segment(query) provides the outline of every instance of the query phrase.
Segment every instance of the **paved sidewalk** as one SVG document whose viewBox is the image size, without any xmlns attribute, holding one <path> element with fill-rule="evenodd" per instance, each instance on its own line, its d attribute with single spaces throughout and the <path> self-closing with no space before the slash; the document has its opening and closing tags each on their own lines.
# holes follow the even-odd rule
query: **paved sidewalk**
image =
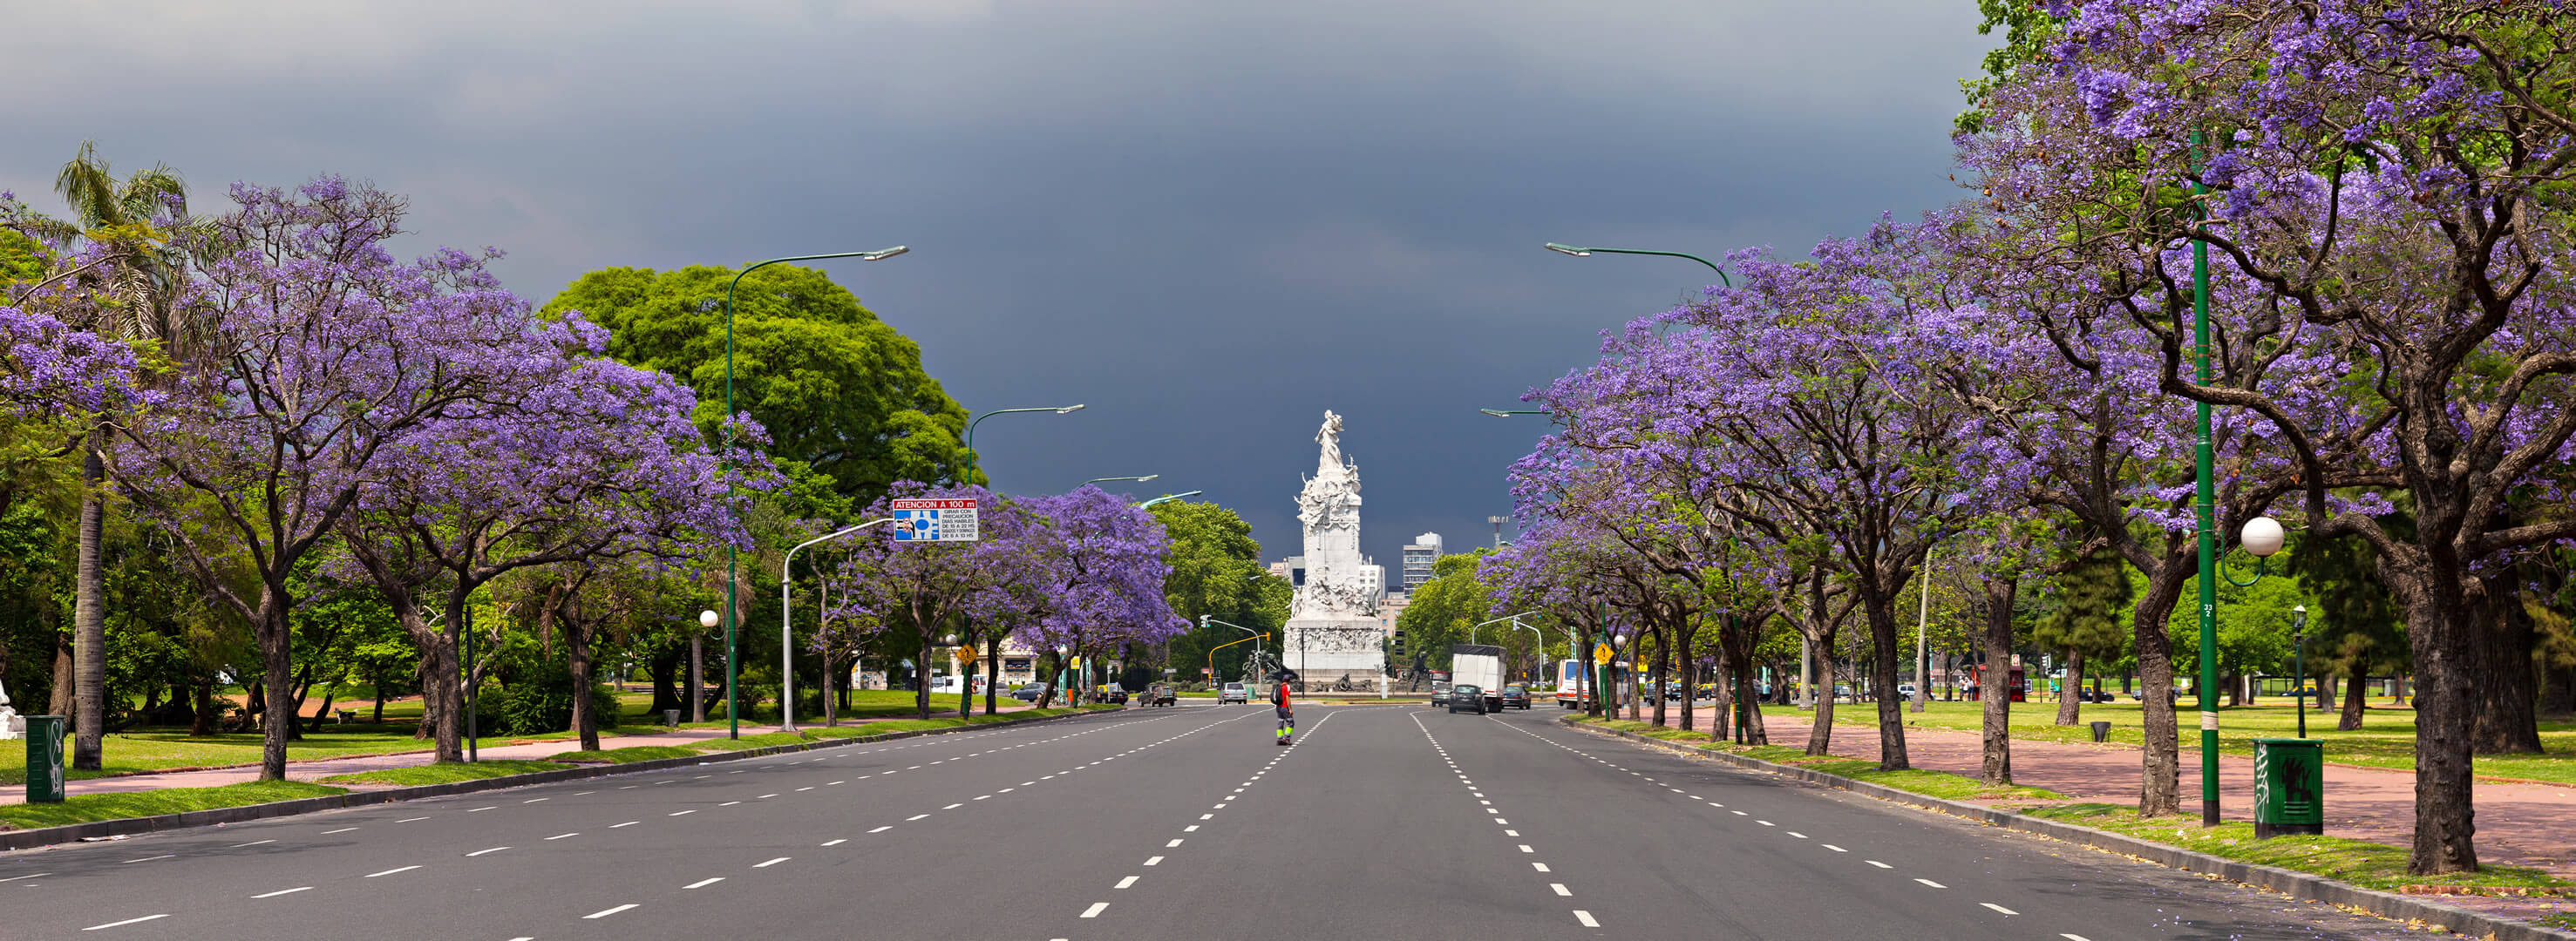
<svg viewBox="0 0 2576 941">
<path fill-rule="evenodd" d="M 2477 843 L 2481 861 L 2538 867 L 2567 878 L 2576 873 L 2576 787 L 2482 782 L 2475 785 Z M 2136 805 L 2142 750 L 2117 744 L 2071 744 L 2015 739 L 2012 743 L 2013 783 L 2056 791 L 2077 800 Z M 2414 784 L 2411 772 L 2329 765 L 2324 769 L 2327 834 L 2403 846 L 2412 841 Z M 1977 733 L 1908 725 L 1907 746 L 1912 766 L 1982 778 L 1982 742 Z M 2220 762 L 2221 816 L 2231 820 L 2250 820 L 2252 801 L 2252 759 L 2222 755 Z M 1765 707 L 1765 727 L 1771 744 L 1803 748 L 1812 727 L 1811 716 L 1788 707 Z M 1834 754 L 1870 760 L 1879 758 L 1876 727 L 1837 723 L 1830 748 Z M 2181 786 L 2186 811 L 2197 815 L 2200 782 L 2198 750 L 2187 747 L 2182 753 Z M 1713 708 L 1696 710 L 1701 731 L 1715 718 Z M 1874 703 L 1838 705 L 1838 716 L 1852 709 L 1875 711 Z"/>
<path fill-rule="evenodd" d="M 65 789 L 69 796 L 187 787 L 211 787 L 256 781 L 260 770 L 256 764 L 220 768 L 117 776 L 68 781 Z M 433 753 L 427 750 L 397 754 L 293 761 L 288 764 L 289 780 L 310 781 L 329 776 L 432 764 Z M 603 749 L 658 745 L 680 745 L 726 737 L 725 728 L 675 730 L 623 735 L 602 732 Z M 481 746 L 478 759 L 538 760 L 580 748 L 576 740 Z M 0 805 L 24 803 L 23 786 L 0 787 Z M 914 717 L 904 715 L 858 719 L 842 718 L 839 724 L 846 726 Z M 776 725 L 743 725 L 740 734 L 747 736 L 779 731 Z M 999 708 L 1002 714 L 1029 709 L 1028 705 L 1016 703 Z M 804 723 L 805 728 L 821 727 L 820 718 Z"/>
</svg>

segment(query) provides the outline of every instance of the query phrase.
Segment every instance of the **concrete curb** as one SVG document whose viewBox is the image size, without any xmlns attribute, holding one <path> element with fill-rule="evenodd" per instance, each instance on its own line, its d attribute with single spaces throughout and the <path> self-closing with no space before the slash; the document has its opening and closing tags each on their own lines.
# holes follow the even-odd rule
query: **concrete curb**
<svg viewBox="0 0 2576 941">
<path fill-rule="evenodd" d="M 339 809 L 635 773 L 656 772 L 785 753 L 882 742 L 905 738 L 983 730 L 1111 713 L 1105 710 L 935 729 L 906 731 L 629 763 L 568 768 L 436 785 L 394 788 L 145 817 L 124 818 L 73 825 L 22 830 L 0 830 L 0 852 L 77 842 L 101 837 L 126 836 L 211 825 L 235 823 Z"/>
<path fill-rule="evenodd" d="M 2496 941 L 2576 941 L 2576 934 L 2409 896 L 2367 889 L 2324 877 L 2279 868 L 2230 860 L 2111 832 L 2039 818 L 1970 803 L 1930 797 L 1810 769 L 1679 744 L 1634 733 L 1582 724 L 1574 716 L 1557 720 L 1569 728 L 1621 738 L 1661 749 L 1790 779 L 1845 790 L 1873 798 L 2083 845 L 2170 867 L 2271 889 L 2299 899 L 2319 901 L 2364 911 L 2382 917 L 2438 925 L 2460 934 Z"/>
</svg>

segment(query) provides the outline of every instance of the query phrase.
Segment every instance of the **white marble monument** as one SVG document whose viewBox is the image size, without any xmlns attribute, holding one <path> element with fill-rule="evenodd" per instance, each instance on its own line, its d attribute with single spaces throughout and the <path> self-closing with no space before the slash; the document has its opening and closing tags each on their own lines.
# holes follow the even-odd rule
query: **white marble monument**
<svg viewBox="0 0 2576 941">
<path fill-rule="evenodd" d="M 1368 563 L 1358 549 L 1360 484 L 1355 465 L 1344 463 L 1338 441 L 1343 425 L 1342 417 L 1328 410 L 1316 440 L 1322 446 L 1315 477 L 1306 480 L 1299 499 L 1306 573 L 1304 584 L 1296 590 L 1280 650 L 1285 667 L 1298 673 L 1308 689 L 1328 688 L 1347 676 L 1354 686 L 1374 686 L 1384 666 L 1381 643 L 1384 633 L 1377 611 L 1384 592 L 1382 568 Z"/>
<path fill-rule="evenodd" d="M 23 737 L 25 722 L 10 705 L 10 701 L 4 688 L 0 688 L 0 740 L 11 740 Z"/>
</svg>

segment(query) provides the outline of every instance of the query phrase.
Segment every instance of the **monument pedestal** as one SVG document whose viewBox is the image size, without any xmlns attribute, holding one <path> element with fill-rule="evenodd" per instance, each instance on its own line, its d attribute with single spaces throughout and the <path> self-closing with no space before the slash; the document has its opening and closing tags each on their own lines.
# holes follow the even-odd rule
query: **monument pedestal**
<svg viewBox="0 0 2576 941">
<path fill-rule="evenodd" d="M 1379 619 L 1371 617 L 1349 618 L 1308 618 L 1291 620 L 1284 628 L 1280 659 L 1287 668 L 1298 673 L 1308 691 L 1327 690 L 1347 675 L 1354 688 L 1370 687 L 1383 672 L 1384 656 L 1381 644 L 1384 633 Z"/>
</svg>

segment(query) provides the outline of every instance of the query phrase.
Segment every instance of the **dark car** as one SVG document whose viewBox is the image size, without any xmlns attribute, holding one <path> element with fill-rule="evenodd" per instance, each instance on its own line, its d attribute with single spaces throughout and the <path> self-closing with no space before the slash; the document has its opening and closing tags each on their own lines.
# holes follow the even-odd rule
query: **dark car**
<svg viewBox="0 0 2576 941">
<path fill-rule="evenodd" d="M 1042 682 L 1037 682 L 1024 685 L 1011 691 L 1010 696 L 1025 702 L 1034 702 L 1046 692 L 1049 684 Z"/>
<path fill-rule="evenodd" d="M 1473 684 L 1455 684 L 1449 689 L 1446 704 L 1448 713 L 1456 714 L 1463 707 L 1481 715 L 1487 712 L 1487 697 L 1481 688 Z"/>
<path fill-rule="evenodd" d="M 1097 690 L 1094 701 L 1105 704 L 1124 705 L 1128 703 L 1131 694 L 1113 684 Z"/>
<path fill-rule="evenodd" d="M 1503 709 L 1515 708 L 1527 710 L 1532 707 L 1530 693 L 1523 687 L 1516 685 L 1507 685 L 1500 691 L 1499 700 Z"/>
</svg>

